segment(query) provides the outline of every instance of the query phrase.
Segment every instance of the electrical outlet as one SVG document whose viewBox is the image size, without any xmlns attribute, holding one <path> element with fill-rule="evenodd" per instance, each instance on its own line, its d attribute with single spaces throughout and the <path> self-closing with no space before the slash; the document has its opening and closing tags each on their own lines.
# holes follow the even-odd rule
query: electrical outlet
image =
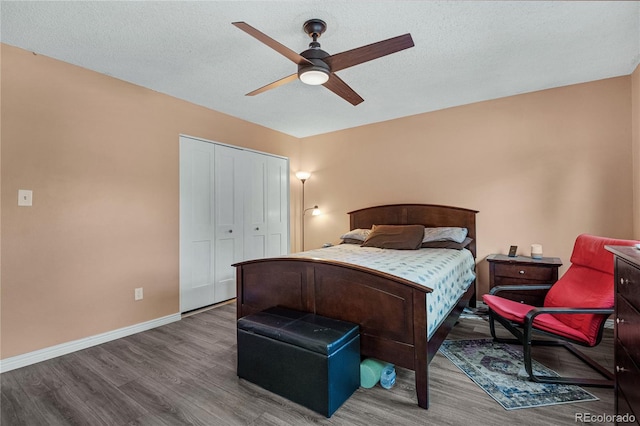
<svg viewBox="0 0 640 426">
<path fill-rule="evenodd" d="M 134 295 L 134 299 L 135 301 L 142 300 L 143 298 L 143 289 L 142 287 L 140 288 L 135 288 Z"/>
</svg>

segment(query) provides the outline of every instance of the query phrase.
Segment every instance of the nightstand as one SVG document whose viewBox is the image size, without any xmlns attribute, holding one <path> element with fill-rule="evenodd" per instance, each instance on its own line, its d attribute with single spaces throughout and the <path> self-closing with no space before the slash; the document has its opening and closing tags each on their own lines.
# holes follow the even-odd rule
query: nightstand
<svg viewBox="0 0 640 426">
<path fill-rule="evenodd" d="M 490 288 L 498 286 L 521 285 L 552 284 L 556 282 L 558 278 L 558 269 L 562 264 L 561 258 L 545 257 L 541 259 L 535 259 L 525 256 L 510 257 L 506 255 L 498 254 L 492 254 L 485 259 L 489 262 L 490 282 Z M 547 290 L 536 290 L 523 292 L 513 291 L 503 291 L 498 294 L 502 297 L 536 306 L 542 306 Z"/>
</svg>

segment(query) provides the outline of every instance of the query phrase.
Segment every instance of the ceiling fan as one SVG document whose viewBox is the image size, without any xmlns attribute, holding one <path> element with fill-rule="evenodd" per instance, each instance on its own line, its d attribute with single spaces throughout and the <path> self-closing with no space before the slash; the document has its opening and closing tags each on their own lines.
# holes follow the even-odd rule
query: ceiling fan
<svg viewBox="0 0 640 426">
<path fill-rule="evenodd" d="M 311 85 L 322 85 L 355 106 L 364 101 L 357 93 L 335 74 L 335 72 L 403 50 L 415 46 L 409 33 L 336 54 L 330 55 L 320 48 L 320 44 L 317 40 L 325 31 L 327 27 L 326 23 L 319 19 L 312 19 L 304 22 L 303 29 L 313 40 L 309 45 L 308 49 L 299 54 L 290 49 L 244 22 L 233 22 L 232 24 L 278 52 L 298 65 L 298 72 L 273 82 L 246 94 L 246 96 L 253 96 L 293 81 L 298 78 L 304 83 Z"/>
</svg>

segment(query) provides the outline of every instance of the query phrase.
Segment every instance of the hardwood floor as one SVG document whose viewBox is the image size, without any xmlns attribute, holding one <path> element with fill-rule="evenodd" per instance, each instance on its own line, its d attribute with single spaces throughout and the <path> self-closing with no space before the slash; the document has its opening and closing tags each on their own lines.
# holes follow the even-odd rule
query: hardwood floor
<svg viewBox="0 0 640 426">
<path fill-rule="evenodd" d="M 486 394 L 441 354 L 437 354 L 430 365 L 430 409 L 424 410 L 417 407 L 413 372 L 397 368 L 397 385 L 389 391 L 377 386 L 370 389 L 361 388 L 329 419 L 238 378 L 235 373 L 236 353 L 235 304 L 227 304 L 158 328 L 6 373 L 1 375 L 1 425 L 187 425 L 303 425 L 308 424 L 371 425 L 575 425 L 575 413 L 612 414 L 614 409 L 613 389 L 587 388 L 599 401 L 506 411 Z M 533 357 L 561 374 L 589 374 L 589 370 L 560 348 L 537 348 Z M 480 319 L 462 319 L 450 334 L 450 339 L 489 338 L 488 323 Z M 601 346 L 584 351 L 610 369 L 613 364 L 613 330 L 607 330 Z"/>
</svg>

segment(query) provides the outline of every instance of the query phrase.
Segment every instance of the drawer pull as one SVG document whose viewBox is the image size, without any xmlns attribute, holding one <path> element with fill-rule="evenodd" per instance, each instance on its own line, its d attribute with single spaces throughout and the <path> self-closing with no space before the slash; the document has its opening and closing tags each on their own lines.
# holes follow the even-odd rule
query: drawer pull
<svg viewBox="0 0 640 426">
<path fill-rule="evenodd" d="M 255 231 L 259 231 L 259 227 L 257 227 L 256 226 Z"/>
<path fill-rule="evenodd" d="M 627 372 L 630 370 L 623 367 L 617 366 L 616 367 L 616 372 L 620 373 L 623 372 Z"/>
<path fill-rule="evenodd" d="M 233 230 L 231 229 L 227 232 L 229 233 L 233 233 Z"/>
<path fill-rule="evenodd" d="M 525 271 L 524 270 L 520 270 L 519 273 L 520 275 L 524 275 L 525 273 Z"/>
<path fill-rule="evenodd" d="M 630 282 L 628 278 L 620 278 L 620 284 L 622 285 L 629 284 L 629 282 Z"/>
<path fill-rule="evenodd" d="M 625 319 L 617 318 L 616 319 L 616 323 L 619 324 L 624 324 L 625 321 L 623 320 Z"/>
</svg>

